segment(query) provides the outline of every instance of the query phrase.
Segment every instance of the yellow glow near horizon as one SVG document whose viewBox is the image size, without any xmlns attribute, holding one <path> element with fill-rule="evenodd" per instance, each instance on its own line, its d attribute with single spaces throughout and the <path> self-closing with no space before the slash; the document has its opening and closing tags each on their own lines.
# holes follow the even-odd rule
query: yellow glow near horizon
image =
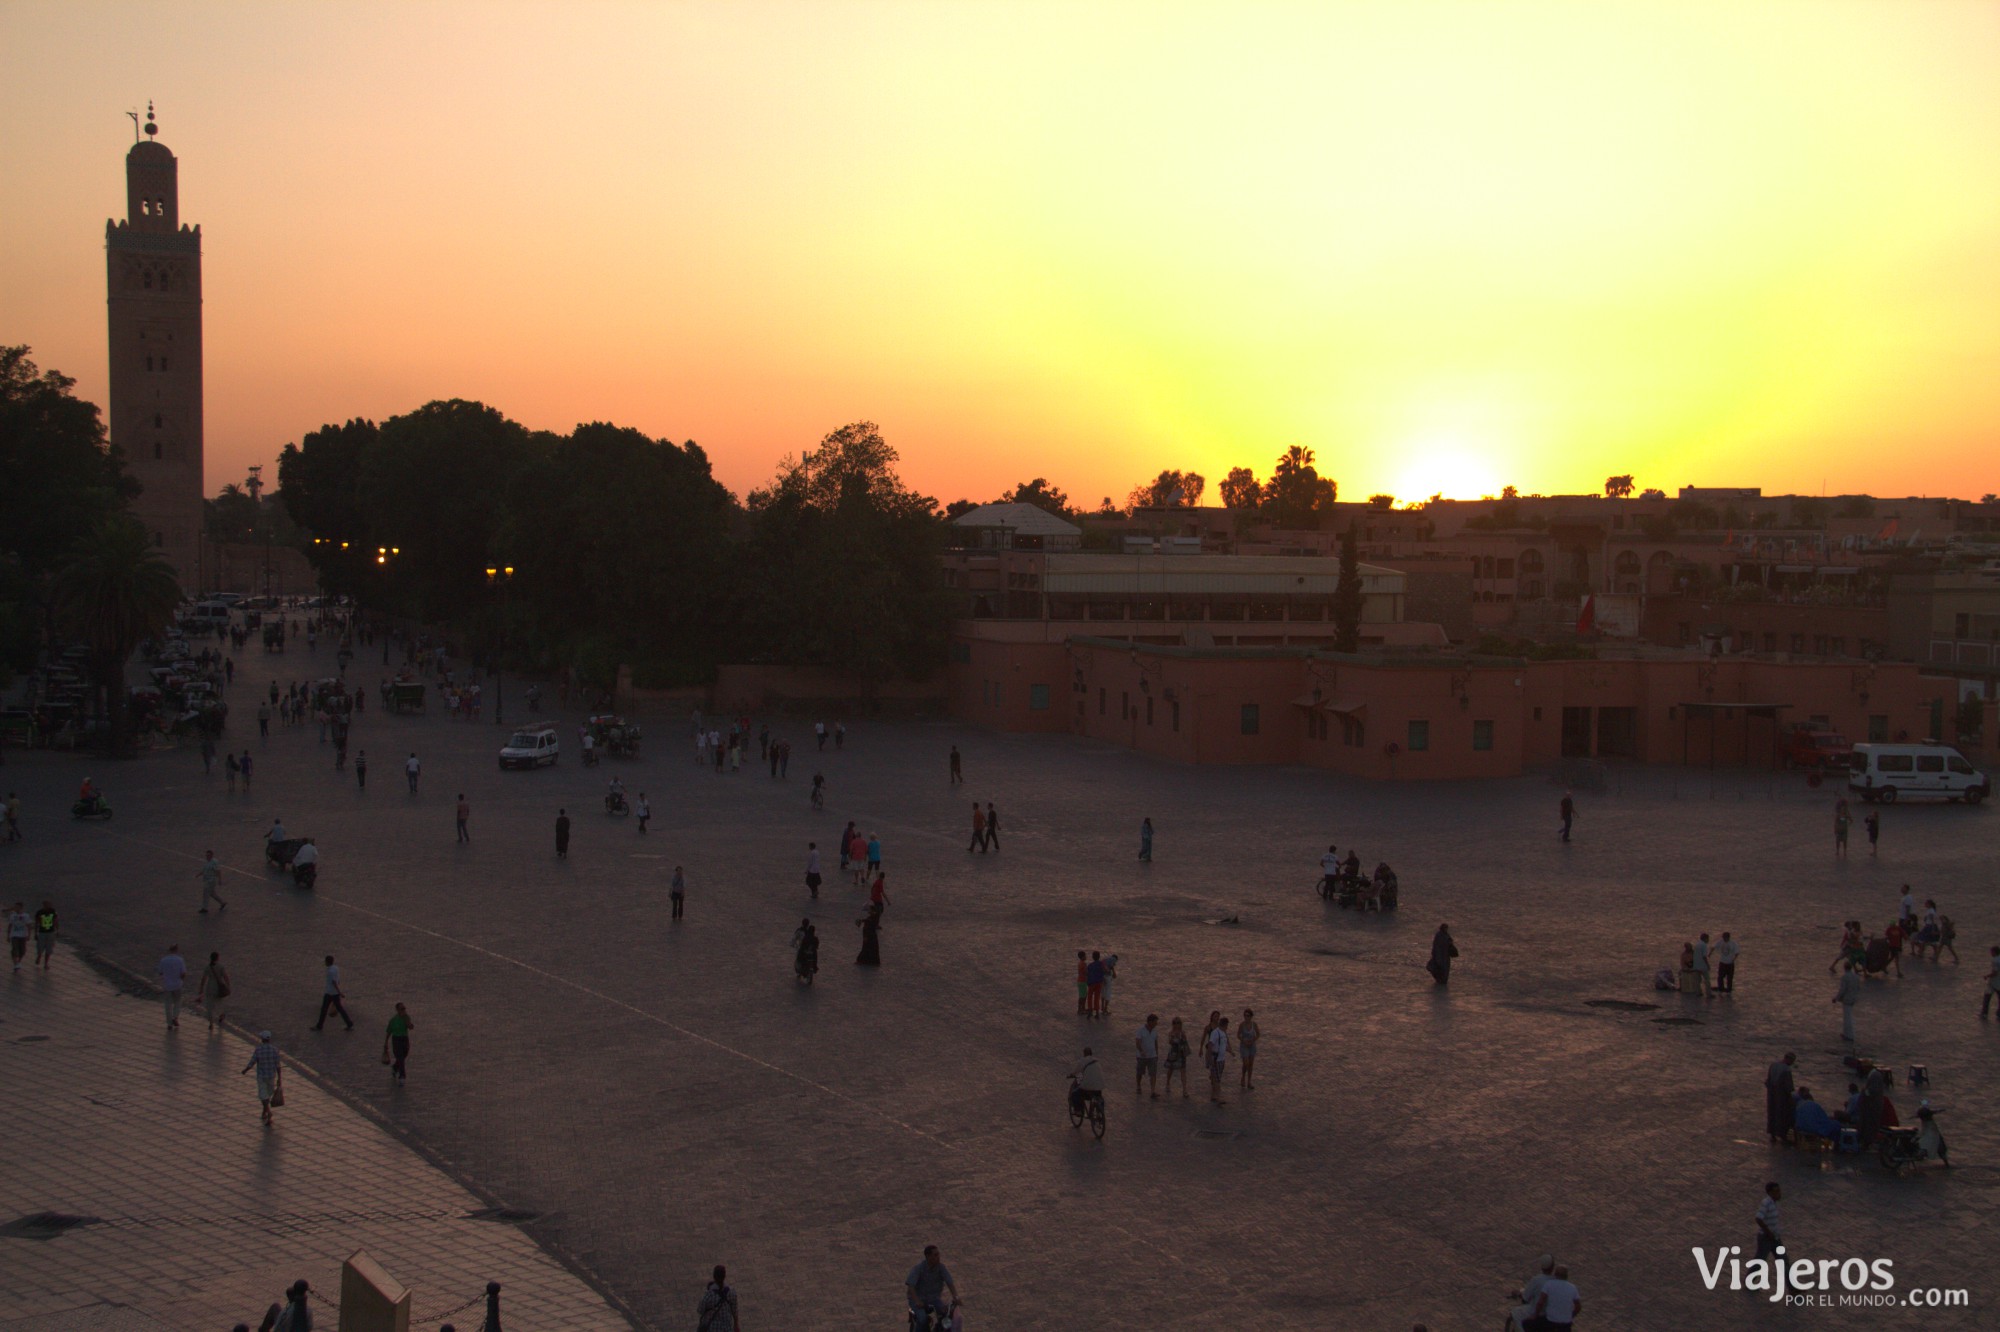
<svg viewBox="0 0 2000 1332">
<path fill-rule="evenodd" d="M 182 215 L 204 225 L 208 455 L 211 489 L 323 422 L 406 411 L 433 397 L 479 397 L 536 429 L 604 419 L 703 444 L 738 493 L 767 479 L 776 460 L 851 419 L 880 421 L 912 484 L 947 501 L 1044 475 L 1089 505 L 1169 466 L 1220 476 L 1305 443 L 1347 496 L 1592 490 L 1615 472 L 1670 490 L 1685 483 L 1971 494 L 2000 489 L 2000 172 L 2000 6 L 1961 0 L 1907 6 L 1830 0 L 1396 0 L 1283 4 L 513 3 L 251 7 L 211 0 L 154 12 L 109 0 L 0 8 L 1 342 L 24 342 L 103 401 L 103 220 L 123 209 L 124 110 L 152 97 L 182 169 Z"/>
</svg>

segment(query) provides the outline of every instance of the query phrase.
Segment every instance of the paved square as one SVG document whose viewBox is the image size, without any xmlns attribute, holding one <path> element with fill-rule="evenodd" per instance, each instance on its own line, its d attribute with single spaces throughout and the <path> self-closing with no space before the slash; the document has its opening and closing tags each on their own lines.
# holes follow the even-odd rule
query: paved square
<svg viewBox="0 0 2000 1332">
<path fill-rule="evenodd" d="M 558 768 L 499 773 L 500 727 L 446 721 L 366 713 L 353 737 L 373 764 L 365 793 L 309 728 L 229 739 L 259 755 L 254 794 L 230 794 L 185 751 L 95 770 L 119 811 L 108 826 L 62 817 L 84 761 L 13 753 L 3 779 L 23 793 L 29 840 L 0 858 L 14 897 L 54 896 L 71 936 L 146 975 L 166 943 L 222 952 L 237 981 L 239 1014 L 509 1205 L 542 1214 L 529 1231 L 597 1274 L 656 1327 L 687 1323 L 709 1265 L 727 1262 L 754 1327 L 900 1327 L 900 1280 L 927 1241 L 941 1245 L 977 1327 L 1491 1327 L 1536 1253 L 1551 1249 L 1573 1268 L 1591 1327 L 1991 1326 L 1999 1293 L 1979 1258 L 1997 1195 L 1999 1024 L 1977 1017 L 1987 944 L 2000 939 L 1992 810 L 1903 806 L 1885 811 L 1881 856 L 1832 859 L 1831 796 L 1796 777 L 1628 769 L 1607 794 L 1580 793 L 1576 843 L 1559 845 L 1549 781 L 1371 787 L 1301 770 L 1182 769 L 1066 738 L 1003 737 L 945 724 L 851 722 L 845 751 L 812 752 L 810 718 L 775 725 L 796 744 L 789 782 L 697 769 L 682 725 L 654 724 L 639 762 L 577 767 L 571 716 Z M 1868 984 L 1858 1014 L 1862 1050 L 1893 1066 L 1927 1063 L 1958 1169 L 1891 1178 L 1871 1159 L 1824 1162 L 1763 1144 L 1761 1075 L 1770 1058 L 1796 1048 L 1803 1082 L 1845 1099 L 1830 961 L 1845 917 L 1885 926 L 1905 880 L 1957 918 L 1962 966 L 1906 963 L 1903 980 Z M 1785 1181 L 1787 1237 L 1800 1254 L 1893 1259 L 1899 1287 L 1969 1287 L 1971 1309 L 1790 1311 L 1701 1286 L 1691 1248 L 1751 1244 L 1764 1179 Z M 1247 1005 L 1263 1027 L 1257 1090 L 1183 1101 L 1132 1097 L 1132 1030 L 1149 1010 L 1200 1031 L 1211 1008 L 1237 1019 Z M 889 896 L 879 973 L 850 965 L 866 895 L 836 874 L 831 842 L 848 818 L 883 839 Z M 1329 839 L 1400 871 L 1402 911 L 1362 918 L 1321 904 L 1310 885 Z M 1699 932 L 1727 929 L 1745 948 L 1733 1000 L 1655 994 L 1650 977 Z M 1107 1057 L 1110 1129 L 1101 1146 L 1068 1127 L 1063 1075 L 1086 1043 Z M 274 814 L 323 848 L 319 891 L 307 895 L 259 868 L 260 837 Z M 1112 1019 L 1089 1025 L 1073 1015 L 1075 949 L 1119 954 Z M 392 1089 L 378 1060 L 382 1024 L 400 999 L 418 1020 L 408 1088 Z M 325 951 L 339 955 L 359 1031 L 312 1033 Z M 197 917 L 196 859 L 211 845 L 228 865 L 226 914 Z M 603 814 L 599 797 L 612 774 L 651 797 L 651 832 Z M 1420 965 L 1441 919 L 1464 951 L 1448 993 L 1434 990 Z M 803 915 L 824 935 L 819 984 L 795 985 L 788 939 Z M 968 855 L 972 798 L 998 805 L 1002 850 Z M 819 841 L 828 883 L 815 905 L 801 884 L 807 840 Z M 686 921 L 669 921 L 666 883 L 678 863 L 690 879 Z M 400 761 L 414 748 L 425 760 L 422 795 L 406 793 Z M 569 859 L 552 854 L 556 807 L 576 821 Z M 458 792 L 472 804 L 470 846 L 454 844 Z M 1144 816 L 1158 828 L 1153 864 L 1135 858 Z M 946 786 L 950 744 L 965 753 L 965 787 Z M 832 792 L 822 815 L 806 799 L 815 767 Z"/>
</svg>

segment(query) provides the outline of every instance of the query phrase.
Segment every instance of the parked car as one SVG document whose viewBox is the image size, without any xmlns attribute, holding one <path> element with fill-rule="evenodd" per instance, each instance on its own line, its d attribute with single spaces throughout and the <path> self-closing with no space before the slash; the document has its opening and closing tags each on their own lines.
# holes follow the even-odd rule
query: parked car
<svg viewBox="0 0 2000 1332">
<path fill-rule="evenodd" d="M 1952 747 L 1936 744 L 1864 744 L 1854 745 L 1849 767 L 1849 790 L 1872 802 L 1893 803 L 1900 799 L 1927 798 L 1978 804 L 1991 794 L 1991 780 Z"/>
<path fill-rule="evenodd" d="M 518 729 L 499 752 L 499 765 L 502 769 L 515 768 L 530 768 L 554 764 L 558 761 L 560 744 L 558 730 L 552 722 Z"/>
</svg>

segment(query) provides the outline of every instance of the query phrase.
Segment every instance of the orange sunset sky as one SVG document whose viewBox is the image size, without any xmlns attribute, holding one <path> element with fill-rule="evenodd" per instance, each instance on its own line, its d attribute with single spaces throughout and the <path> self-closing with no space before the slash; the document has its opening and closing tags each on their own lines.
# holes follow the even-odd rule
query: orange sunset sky
<svg viewBox="0 0 2000 1332">
<path fill-rule="evenodd" d="M 1936 0 L 1215 4 L 174 3 L 0 2 L 0 342 L 23 343 L 101 404 L 105 389 L 103 222 L 123 211 L 122 158 L 148 97 L 181 164 L 181 216 L 204 227 L 208 481 L 214 490 L 324 421 L 393 415 L 436 397 L 480 398 L 535 428 L 603 419 L 702 444 L 739 495 L 829 429 L 859 417 L 880 421 L 912 484 L 942 499 L 983 498 L 1039 473 L 1090 504 L 1170 465 L 1220 475 L 1306 443 L 1349 497 L 1597 489 L 1615 471 L 1646 485 L 1749 484 L 1776 491 L 1983 494 L 2000 478 L 2000 4 Z"/>
</svg>

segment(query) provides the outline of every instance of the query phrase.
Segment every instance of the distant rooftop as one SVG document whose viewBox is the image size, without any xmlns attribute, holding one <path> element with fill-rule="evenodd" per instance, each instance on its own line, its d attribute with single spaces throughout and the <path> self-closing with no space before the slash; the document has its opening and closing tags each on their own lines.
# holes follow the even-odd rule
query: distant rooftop
<svg viewBox="0 0 2000 1332">
<path fill-rule="evenodd" d="M 952 520 L 954 526 L 975 529 L 1003 528 L 1024 534 L 1048 537 L 1079 537 L 1082 529 L 1035 505 L 1024 503 L 995 503 L 977 507 Z"/>
</svg>

